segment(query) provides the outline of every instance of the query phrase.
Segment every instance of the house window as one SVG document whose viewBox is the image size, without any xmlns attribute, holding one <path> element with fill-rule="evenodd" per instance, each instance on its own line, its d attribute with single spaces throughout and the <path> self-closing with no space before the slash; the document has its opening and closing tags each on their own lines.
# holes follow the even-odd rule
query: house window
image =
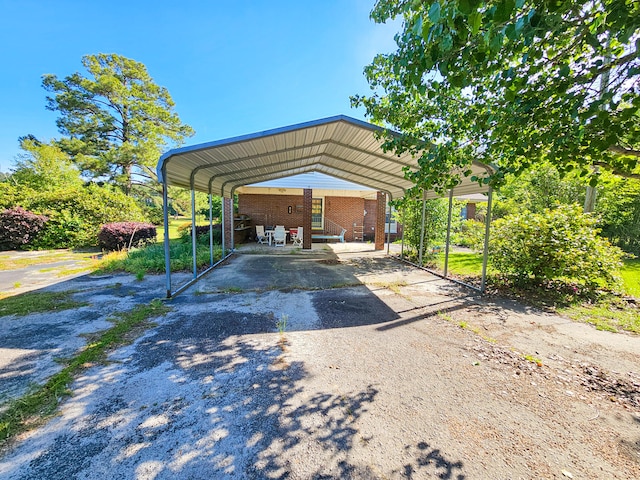
<svg viewBox="0 0 640 480">
<path fill-rule="evenodd" d="M 323 229 L 323 198 L 312 198 L 312 208 L 311 212 L 312 222 L 312 229 L 321 230 Z"/>
</svg>

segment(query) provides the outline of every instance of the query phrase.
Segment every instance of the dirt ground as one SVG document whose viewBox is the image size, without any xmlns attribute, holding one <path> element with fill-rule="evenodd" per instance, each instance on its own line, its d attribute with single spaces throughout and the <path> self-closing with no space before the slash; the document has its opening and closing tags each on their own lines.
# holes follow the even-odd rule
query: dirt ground
<svg viewBox="0 0 640 480">
<path fill-rule="evenodd" d="M 237 256 L 168 304 L 173 310 L 133 344 L 112 352 L 108 363 L 90 368 L 73 384 L 73 396 L 63 403 L 59 415 L 39 429 L 24 435 L 3 452 L 0 462 L 0 477 L 13 479 L 124 478 L 154 479 L 185 478 L 399 479 L 440 478 L 451 479 L 640 478 L 640 337 L 605 332 L 508 301 L 483 296 L 377 253 L 347 244 L 303 254 L 273 255 L 273 250 L 253 250 Z M 6 339 L 0 351 L 0 386 L 15 395 L 43 369 L 50 372 L 63 351 L 52 346 L 57 342 L 72 352 L 77 334 L 104 328 L 106 315 L 163 294 L 164 277 L 147 277 L 141 283 L 126 275 L 91 279 L 83 277 L 48 288 L 78 291 L 73 295 L 91 305 L 54 317 L 0 318 L 0 335 Z M 47 349 L 39 349 L 35 333 L 49 331 Z"/>
</svg>

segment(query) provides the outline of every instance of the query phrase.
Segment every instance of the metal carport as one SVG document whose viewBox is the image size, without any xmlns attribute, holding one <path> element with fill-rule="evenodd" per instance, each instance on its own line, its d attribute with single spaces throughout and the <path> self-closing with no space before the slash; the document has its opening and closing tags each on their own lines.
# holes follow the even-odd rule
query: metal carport
<svg viewBox="0 0 640 480">
<path fill-rule="evenodd" d="M 164 240 L 168 298 L 175 295 L 213 268 L 213 249 L 211 244 L 211 266 L 198 276 L 195 255 L 195 213 L 192 217 L 192 228 L 194 259 L 193 280 L 172 293 L 169 251 L 167 197 L 167 187 L 171 185 L 189 189 L 194 207 L 196 191 L 208 193 L 210 201 L 213 194 L 223 198 L 223 213 L 225 199 L 232 199 L 236 189 L 241 186 L 311 172 L 318 172 L 372 188 L 388 195 L 390 200 L 403 197 L 414 184 L 405 178 L 405 170 L 417 170 L 417 159 L 408 153 L 399 155 L 381 150 L 381 140 L 375 135 L 384 131 L 381 127 L 343 115 L 327 118 L 261 132 L 170 150 L 160 158 L 157 167 L 158 180 L 163 184 L 163 201 L 165 236 Z M 464 176 L 461 182 L 450 194 L 457 195 L 486 192 L 488 187 L 482 187 Z M 481 176 L 491 169 L 475 161 L 471 167 L 474 174 Z M 222 216 L 223 260 L 225 257 L 225 218 Z M 424 199 L 439 197 L 433 192 L 425 192 Z"/>
</svg>

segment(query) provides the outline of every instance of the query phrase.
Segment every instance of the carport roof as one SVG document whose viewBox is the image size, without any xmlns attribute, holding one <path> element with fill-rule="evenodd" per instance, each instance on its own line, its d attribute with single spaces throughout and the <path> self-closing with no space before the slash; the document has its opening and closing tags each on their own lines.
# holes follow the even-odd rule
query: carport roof
<svg viewBox="0 0 640 480">
<path fill-rule="evenodd" d="M 158 178 L 167 184 L 228 197 L 240 186 L 311 172 L 318 172 L 391 194 L 392 198 L 400 198 L 414 184 L 405 178 L 403 168 L 418 169 L 417 159 L 406 153 L 402 155 L 381 151 L 381 141 L 374 135 L 384 129 L 375 125 L 343 115 L 332 117 L 237 137 L 170 150 L 160 158 L 157 167 Z M 481 187 L 467 177 L 454 191 L 455 195 L 485 192 L 486 188 Z M 472 167 L 473 172 L 482 175 L 489 168 L 476 162 Z"/>
</svg>

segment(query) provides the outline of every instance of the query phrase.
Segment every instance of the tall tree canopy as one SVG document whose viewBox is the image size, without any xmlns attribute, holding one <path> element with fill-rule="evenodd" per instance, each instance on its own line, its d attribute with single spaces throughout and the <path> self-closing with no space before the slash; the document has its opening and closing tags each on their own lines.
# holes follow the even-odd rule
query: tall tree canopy
<svg viewBox="0 0 640 480">
<path fill-rule="evenodd" d="M 178 145 L 194 133 L 191 127 L 182 123 L 174 110 L 174 103 L 166 88 L 156 85 L 143 64 L 116 54 L 85 55 L 81 60 L 88 73 L 87 77 L 77 72 L 61 80 L 51 73 L 43 76 L 43 87 L 53 95 L 47 97 L 47 108 L 60 113 L 57 123 L 60 132 L 65 136 L 58 142 L 61 148 L 70 155 L 83 172 L 95 178 L 102 177 L 118 185 L 127 193 L 131 191 L 133 173 L 154 178 L 154 168 L 162 151 L 170 144 Z"/>
<path fill-rule="evenodd" d="M 518 174 L 540 161 L 549 160 L 562 174 L 575 169 L 595 186 L 600 166 L 620 175 L 640 178 L 637 166 L 640 153 L 640 3 L 636 0 L 595 0 L 582 2 L 573 0 L 378 0 L 371 14 L 374 21 L 383 22 L 400 16 L 403 20 L 402 31 L 396 35 L 397 52 L 376 56 L 372 64 L 365 68 L 365 74 L 374 92 L 371 96 L 354 96 L 351 102 L 356 106 L 363 105 L 372 120 L 400 130 L 404 135 L 387 137 L 385 147 L 399 152 L 409 150 L 419 154 L 422 168 L 412 178 L 421 186 L 443 191 L 456 184 L 461 175 L 470 174 L 468 167 L 472 159 L 501 166 L 500 174 L 478 180 L 499 185 L 505 173 Z"/>
<path fill-rule="evenodd" d="M 68 187 L 78 187 L 83 185 L 80 173 L 70 160 L 69 156 L 65 153 L 53 142 L 49 144 L 40 142 L 33 136 L 20 137 L 20 145 L 24 153 L 18 155 L 15 162 L 15 168 L 11 176 L 12 181 L 24 188 L 27 187 L 42 192 Z"/>
</svg>

